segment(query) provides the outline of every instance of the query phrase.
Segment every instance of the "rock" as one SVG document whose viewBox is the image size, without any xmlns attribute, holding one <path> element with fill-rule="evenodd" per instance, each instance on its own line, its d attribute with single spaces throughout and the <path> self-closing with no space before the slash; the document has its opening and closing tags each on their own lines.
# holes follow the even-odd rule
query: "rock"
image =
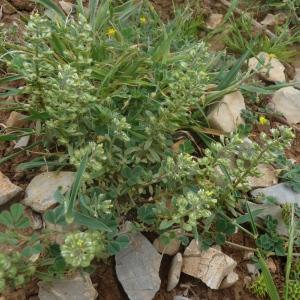
<svg viewBox="0 0 300 300">
<path fill-rule="evenodd" d="M 175 300 L 191 300 L 193 299 L 182 296 L 176 296 L 172 299 Z"/>
<path fill-rule="evenodd" d="M 264 78 L 265 80 L 273 82 L 282 82 L 280 83 L 286 82 L 286 79 L 284 71 L 285 69 L 284 65 L 275 57 L 272 56 L 267 53 L 263 52 L 260 52 L 257 57 L 259 58 L 259 60 L 255 57 L 251 57 L 253 58 L 249 59 L 248 66 L 249 70 L 252 70 L 258 72 L 258 74 Z"/>
<path fill-rule="evenodd" d="M 38 282 L 39 290 L 38 296 L 40 300 L 65 300 L 69 299 L 76 300 L 94 300 L 97 298 L 98 294 L 92 284 L 90 277 L 87 273 L 77 274 L 72 278 L 66 279 L 57 279 L 50 282 Z"/>
<path fill-rule="evenodd" d="M 41 215 L 38 214 L 33 211 L 29 208 L 28 207 L 25 211 L 26 216 L 28 217 L 31 225 L 31 228 L 34 230 L 38 230 L 43 228 L 43 221 Z"/>
<path fill-rule="evenodd" d="M 284 14 L 277 14 L 275 15 L 271 14 L 267 14 L 267 16 L 261 22 L 262 25 L 269 26 L 275 26 L 284 23 L 286 18 Z"/>
<path fill-rule="evenodd" d="M 192 276 L 201 280 L 209 287 L 212 289 L 218 289 L 222 281 L 229 273 L 233 271 L 237 263 L 233 259 L 221 252 L 213 248 L 209 248 L 207 251 L 200 250 L 196 242 L 196 240 L 192 240 L 188 247 L 186 249 L 183 256 L 183 263 L 182 272 Z"/>
<path fill-rule="evenodd" d="M 255 255 L 253 251 L 249 251 L 245 252 L 245 253 L 243 257 L 243 260 L 251 260 L 254 256 Z"/>
<path fill-rule="evenodd" d="M 261 174 L 262 175 L 258 177 L 252 176 L 254 177 L 248 177 L 248 182 L 250 187 L 253 188 L 268 187 L 278 183 L 278 178 L 276 174 L 276 170 L 270 165 L 265 164 L 261 164 L 259 165 L 258 166 L 258 170 Z"/>
<path fill-rule="evenodd" d="M 223 15 L 221 14 L 211 14 L 208 19 L 206 23 L 206 27 L 209 29 L 214 29 L 220 25 L 222 23 L 223 19 Z"/>
<path fill-rule="evenodd" d="M 181 244 L 179 240 L 175 239 L 171 240 L 169 244 L 165 245 L 161 242 L 159 238 L 156 238 L 153 243 L 153 245 L 158 252 L 164 254 L 166 254 L 172 256 L 176 254 L 179 251 L 180 245 Z"/>
<path fill-rule="evenodd" d="M 242 110 L 246 109 L 244 98 L 240 91 L 238 91 L 225 95 L 221 101 L 217 104 L 209 114 L 207 118 L 209 123 L 212 128 L 220 130 L 227 133 L 232 132 L 236 130 L 237 126 L 244 123 L 244 121 L 241 116 Z"/>
<path fill-rule="evenodd" d="M 59 1 L 59 3 L 61 7 L 66 14 L 70 14 L 71 13 L 73 8 L 73 4 L 69 2 L 63 1 Z"/>
<path fill-rule="evenodd" d="M 294 203 L 298 203 L 296 204 L 300 205 L 300 193 L 298 192 L 293 191 L 287 184 L 283 183 L 279 183 L 279 184 L 269 187 L 256 189 L 255 190 L 251 192 L 252 196 L 256 197 L 258 196 L 271 197 L 276 199 L 277 204 Z M 268 201 L 264 201 L 265 204 Z"/>
<path fill-rule="evenodd" d="M 140 233 L 131 235 L 129 246 L 117 253 L 115 257 L 116 263 L 116 271 L 118 279 L 122 285 L 130 300 L 149 300 L 153 299 L 157 291 L 159 290 L 161 282 L 159 275 L 159 271 L 162 257 L 148 240 Z"/>
<path fill-rule="evenodd" d="M 285 87 L 280 89 L 275 92 L 270 102 L 270 105 L 273 110 L 283 115 L 286 119 L 289 124 L 295 124 L 300 122 L 300 90 L 296 89 L 295 88 L 290 86 L 291 87 Z"/>
<path fill-rule="evenodd" d="M 300 89 L 300 68 L 295 68 L 295 73 L 294 82 L 294 86 L 296 89 Z"/>
<path fill-rule="evenodd" d="M 27 125 L 28 123 L 28 121 L 23 118 L 26 118 L 27 116 L 15 111 L 12 111 L 7 121 L 6 122 L 6 126 L 9 127 L 14 127 L 21 128 Z"/>
<path fill-rule="evenodd" d="M 288 230 L 286 225 L 282 217 L 282 209 L 279 205 L 270 203 L 271 204 L 259 204 L 253 203 L 248 201 L 248 204 L 251 211 L 260 210 L 258 209 L 263 210 L 257 214 L 257 221 L 260 221 L 260 223 L 263 223 L 267 216 L 269 215 L 276 219 L 278 223 L 277 224 L 276 230 L 279 235 L 282 235 L 287 236 L 288 234 Z"/>
<path fill-rule="evenodd" d="M 182 266 L 183 259 L 181 253 L 177 253 L 173 258 L 171 264 L 171 265 L 168 276 L 167 290 L 168 292 L 172 290 L 176 287 L 179 282 Z"/>
<path fill-rule="evenodd" d="M 38 212 L 44 212 L 53 205 L 57 203 L 57 202 L 54 196 L 55 192 L 60 188 L 61 194 L 67 192 L 70 188 L 74 180 L 74 172 L 46 172 L 35 176 L 29 184 L 26 189 L 26 197 L 23 201 L 25 205 L 30 206 L 34 210 Z"/>
<path fill-rule="evenodd" d="M 267 264 L 268 268 L 269 269 L 271 273 L 275 274 L 277 270 L 277 269 L 276 265 L 271 257 L 270 256 L 267 260 Z"/>
<path fill-rule="evenodd" d="M 29 142 L 30 138 L 30 136 L 24 136 L 20 138 L 15 145 L 14 148 L 15 149 L 23 148 L 27 146 Z"/>
<path fill-rule="evenodd" d="M 254 264 L 248 264 L 250 263 L 246 264 L 246 266 L 247 270 L 250 275 L 255 276 L 259 274 L 259 271 L 256 265 Z"/>
<path fill-rule="evenodd" d="M 220 289 L 223 289 L 228 288 L 232 286 L 238 281 L 239 277 L 239 275 L 238 274 L 234 272 L 230 272 L 224 279 L 221 284 L 220 287 Z"/>
<path fill-rule="evenodd" d="M 0 173 L 0 205 L 3 205 L 14 197 L 19 193 L 23 190 L 22 189 L 16 185 L 11 182 L 8 177 L 6 177 L 1 171 Z"/>
</svg>

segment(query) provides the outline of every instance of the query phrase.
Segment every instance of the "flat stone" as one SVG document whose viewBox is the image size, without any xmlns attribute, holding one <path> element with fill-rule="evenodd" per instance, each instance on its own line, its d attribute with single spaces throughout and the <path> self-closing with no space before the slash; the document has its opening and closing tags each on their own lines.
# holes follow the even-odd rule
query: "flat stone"
<svg viewBox="0 0 300 300">
<path fill-rule="evenodd" d="M 135 233 L 130 238 L 130 243 L 128 247 L 122 250 L 115 255 L 116 265 L 116 271 L 118 279 L 122 285 L 130 300 L 152 300 L 159 289 L 161 282 L 159 275 L 159 271 L 162 257 L 148 240 L 140 233 Z"/>
<path fill-rule="evenodd" d="M 239 275 L 235 272 L 230 272 L 224 279 L 221 284 L 220 287 L 220 289 L 223 289 L 228 288 L 232 286 L 238 281 L 239 277 Z"/>
<path fill-rule="evenodd" d="M 53 205 L 57 203 L 57 202 L 54 196 L 55 192 L 60 188 L 61 194 L 67 192 L 70 188 L 74 180 L 75 172 L 46 172 L 40 174 L 33 178 L 29 185 L 27 186 L 25 194 L 26 194 L 26 198 L 23 201 L 25 205 L 30 206 L 34 210 L 38 212 L 44 212 Z"/>
<path fill-rule="evenodd" d="M 22 189 L 16 185 L 11 182 L 8 177 L 6 177 L 1 171 L 0 174 L 0 205 L 2 205 L 6 203 L 13 198 L 19 193 L 23 190 Z"/>
<path fill-rule="evenodd" d="M 182 272 L 192 276 L 201 280 L 209 287 L 212 289 L 217 289 L 220 287 L 221 283 L 226 276 L 231 272 L 232 272 L 237 264 L 233 259 L 220 251 L 213 248 L 209 248 L 208 250 L 200 250 L 195 240 L 192 240 L 188 247 L 185 250 L 183 257 L 183 263 Z"/>
<path fill-rule="evenodd" d="M 39 290 L 38 296 L 40 300 L 85 300 L 94 300 L 97 298 L 98 294 L 92 284 L 90 277 L 87 273 L 84 273 L 83 276 L 80 274 L 76 274 L 73 278 L 67 279 L 60 279 L 54 280 L 50 282 L 38 282 Z"/>
<path fill-rule="evenodd" d="M 300 122 L 300 90 L 296 89 L 295 88 L 290 86 L 291 87 L 285 87 L 280 89 L 275 92 L 270 102 L 270 105 L 273 110 L 283 115 L 286 119 L 289 124 L 295 124 Z"/>
<path fill-rule="evenodd" d="M 211 14 L 208 19 L 206 23 L 206 27 L 209 29 L 213 29 L 212 30 L 219 26 L 222 23 L 223 19 L 223 15 L 221 14 Z"/>
<path fill-rule="evenodd" d="M 153 245 L 158 252 L 164 254 L 166 254 L 172 256 L 176 254 L 179 251 L 180 245 L 181 244 L 179 240 L 175 239 L 171 240 L 169 244 L 165 245 L 161 242 L 159 238 L 156 238 L 153 243 Z"/>
<path fill-rule="evenodd" d="M 251 192 L 252 196 L 256 197 L 258 196 L 271 197 L 276 199 L 277 204 L 294 203 L 298 203 L 296 204 L 300 205 L 300 193 L 298 192 L 293 191 L 286 183 L 279 183 L 279 184 L 264 188 L 255 189 L 255 190 Z M 267 201 L 263 202 L 267 204 Z"/>
<path fill-rule="evenodd" d="M 235 131 L 239 125 L 245 123 L 241 116 L 242 110 L 246 109 L 244 98 L 240 91 L 237 91 L 232 93 L 225 95 L 221 101 L 217 103 L 209 114 L 207 118 L 209 123 L 212 128 L 220 130 L 226 133 L 229 133 Z"/>
<path fill-rule="evenodd" d="M 294 82 L 294 86 L 296 89 L 300 89 L 300 68 L 295 68 L 295 76 L 293 82 Z"/>
<path fill-rule="evenodd" d="M 183 260 L 182 255 L 181 253 L 177 253 L 173 258 L 171 264 L 171 265 L 168 276 L 167 290 L 168 292 L 174 289 L 178 284 L 179 283 L 182 266 Z"/>
<path fill-rule="evenodd" d="M 248 66 L 249 70 L 252 70 L 258 72 L 258 74 L 266 80 L 268 81 L 275 82 L 279 82 L 283 83 L 286 82 L 285 72 L 284 74 L 285 69 L 284 65 L 275 57 L 271 56 L 267 53 L 263 52 L 261 52 L 256 56 L 260 59 L 258 60 L 255 56 L 250 59 L 249 58 Z"/>
<path fill-rule="evenodd" d="M 23 118 L 27 117 L 27 116 L 15 111 L 12 111 L 7 121 L 6 122 L 6 126 L 9 127 L 14 127 L 21 128 L 27 125 L 28 123 L 28 121 Z"/>
<path fill-rule="evenodd" d="M 20 138 L 17 142 L 14 147 L 14 149 L 18 149 L 26 147 L 28 145 L 30 138 L 30 136 L 24 136 Z"/>
<path fill-rule="evenodd" d="M 265 164 L 261 164 L 257 166 L 258 170 L 261 174 L 262 175 L 258 177 L 252 176 L 254 177 L 249 177 L 247 178 L 249 185 L 251 188 L 255 188 L 268 187 L 274 185 L 278 183 L 278 178 L 276 172 L 276 170 L 270 165 Z"/>
</svg>

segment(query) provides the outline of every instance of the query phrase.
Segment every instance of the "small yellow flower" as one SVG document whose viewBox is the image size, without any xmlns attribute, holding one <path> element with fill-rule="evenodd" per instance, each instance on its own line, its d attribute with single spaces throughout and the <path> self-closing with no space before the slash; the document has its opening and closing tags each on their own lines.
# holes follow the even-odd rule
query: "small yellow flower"
<svg viewBox="0 0 300 300">
<path fill-rule="evenodd" d="M 147 18 L 145 16 L 141 16 L 140 19 L 140 23 L 143 24 L 147 24 Z"/>
<path fill-rule="evenodd" d="M 259 123 L 262 125 L 266 125 L 268 122 L 267 118 L 264 116 L 260 116 L 259 119 Z"/>
<path fill-rule="evenodd" d="M 269 53 L 269 57 L 270 59 L 277 58 L 276 55 L 271 53 L 270 55 Z"/>
<path fill-rule="evenodd" d="M 114 36 L 116 33 L 116 29 L 112 27 L 107 30 L 107 34 L 110 38 Z"/>
</svg>

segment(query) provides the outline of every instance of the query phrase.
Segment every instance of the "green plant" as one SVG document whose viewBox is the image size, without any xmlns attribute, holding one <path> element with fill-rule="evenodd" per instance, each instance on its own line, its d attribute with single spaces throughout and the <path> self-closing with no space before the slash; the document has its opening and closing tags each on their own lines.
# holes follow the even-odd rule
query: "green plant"
<svg viewBox="0 0 300 300">
<path fill-rule="evenodd" d="M 260 297 L 264 297 L 266 296 L 268 292 L 267 291 L 267 286 L 263 275 L 261 274 L 260 274 L 252 281 L 248 288 L 251 292 L 252 293 L 256 296 Z"/>
</svg>

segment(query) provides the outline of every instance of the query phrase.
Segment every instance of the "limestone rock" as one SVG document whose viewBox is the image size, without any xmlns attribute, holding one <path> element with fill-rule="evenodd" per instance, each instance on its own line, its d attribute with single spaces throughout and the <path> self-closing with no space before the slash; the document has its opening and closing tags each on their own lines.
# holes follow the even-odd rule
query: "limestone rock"
<svg viewBox="0 0 300 300">
<path fill-rule="evenodd" d="M 153 245 L 159 253 L 166 254 L 172 256 L 176 254 L 179 251 L 180 245 L 181 244 L 179 240 L 175 239 L 172 240 L 169 244 L 165 245 L 161 242 L 159 238 L 156 238 L 153 243 Z"/>
<path fill-rule="evenodd" d="M 267 14 L 267 16 L 260 22 L 262 25 L 269 26 L 275 26 L 280 24 L 284 24 L 286 18 L 287 17 L 283 14 L 280 13 L 275 15 L 271 14 Z"/>
<path fill-rule="evenodd" d="M 222 23 L 223 19 L 223 15 L 221 14 L 211 14 L 208 19 L 206 23 L 206 27 L 209 29 L 213 29 L 212 30 L 219 26 Z"/>
<path fill-rule="evenodd" d="M 237 126 L 244 123 L 244 121 L 241 116 L 242 110 L 246 109 L 244 98 L 240 91 L 237 91 L 232 93 L 225 95 L 221 101 L 215 106 L 208 116 L 208 121 L 211 127 L 215 129 L 218 129 L 224 132 L 228 133 L 232 132 L 236 130 Z"/>
<path fill-rule="evenodd" d="M 93 286 L 90 278 L 88 274 L 84 272 L 83 276 L 80 274 L 76 274 L 73 278 L 67 279 L 58 279 L 51 282 L 38 282 L 39 288 L 39 293 L 38 295 L 40 300 L 66 300 L 70 299 L 75 300 L 94 300 L 97 298 L 98 294 Z"/>
<path fill-rule="evenodd" d="M 255 189 L 255 190 L 251 192 L 252 196 L 256 197 L 258 196 L 271 197 L 275 198 L 277 203 L 279 204 L 290 203 L 296 203 L 300 206 L 300 193 L 298 192 L 293 191 L 286 183 L 279 183 L 279 184 L 264 188 Z"/>
<path fill-rule="evenodd" d="M 284 65 L 275 57 L 270 56 L 269 54 L 264 52 L 260 52 L 257 57 L 253 57 L 249 59 L 248 66 L 249 69 L 258 72 L 258 74 L 262 76 L 265 80 L 273 82 L 282 82 L 280 83 L 286 82 L 286 79 L 284 71 L 285 69 Z"/>
<path fill-rule="evenodd" d="M 233 259 L 221 252 L 213 248 L 209 248 L 207 251 L 200 250 L 196 242 L 196 240 L 192 240 L 188 247 L 186 249 L 183 256 L 183 265 L 182 272 L 192 276 L 201 280 L 209 287 L 212 289 L 218 289 L 220 286 L 222 281 L 229 273 L 233 271 L 237 263 Z"/>
<path fill-rule="evenodd" d="M 148 240 L 140 233 L 136 233 L 131 236 L 129 246 L 115 255 L 116 265 L 116 271 L 118 279 L 122 285 L 130 300 L 149 300 L 153 299 L 157 291 L 159 290 L 161 282 L 159 275 L 159 271 L 162 257 Z"/>
<path fill-rule="evenodd" d="M 289 124 L 295 124 L 300 122 L 300 90 L 296 89 L 295 88 L 290 86 L 291 87 L 285 87 L 280 89 L 275 92 L 270 102 L 270 104 L 271 108 L 275 110 L 274 111 L 279 113 L 283 115 L 286 119 Z"/>
<path fill-rule="evenodd" d="M 182 255 L 181 253 L 177 253 L 173 258 L 171 264 L 171 265 L 168 276 L 167 290 L 168 292 L 172 290 L 176 287 L 179 282 L 182 266 L 183 260 Z"/>
<path fill-rule="evenodd" d="M 254 177 L 247 177 L 250 187 L 254 188 L 267 187 L 268 187 L 278 183 L 278 177 L 277 177 L 275 169 L 270 165 L 264 164 L 260 164 L 259 166 L 258 164 L 258 169 L 261 174 L 262 175 L 258 177 L 252 176 Z"/>
<path fill-rule="evenodd" d="M 230 272 L 224 279 L 221 284 L 220 287 L 220 289 L 223 289 L 228 288 L 232 286 L 238 281 L 239 277 L 239 275 L 235 272 Z"/>
<path fill-rule="evenodd" d="M 59 3 L 61 7 L 66 14 L 70 14 L 71 13 L 73 8 L 73 4 L 69 2 L 63 1 L 59 1 Z"/>
<path fill-rule="evenodd" d="M 9 127 L 16 127 L 20 128 L 26 126 L 27 123 L 28 125 L 28 121 L 23 118 L 27 117 L 27 116 L 15 111 L 12 111 L 7 121 L 6 122 L 6 126 Z"/>
<path fill-rule="evenodd" d="M 0 173 L 0 205 L 4 204 L 10 200 L 23 190 L 22 189 L 11 182 L 8 177 L 6 177 L 1 171 Z"/>
<path fill-rule="evenodd" d="M 60 188 L 61 194 L 67 192 L 70 188 L 74 180 L 74 172 L 46 172 L 38 175 L 34 177 L 26 189 L 26 197 L 23 201 L 25 205 L 30 206 L 34 210 L 38 212 L 44 212 L 53 205 L 57 203 L 57 202 L 54 196 L 55 192 Z"/>
</svg>

